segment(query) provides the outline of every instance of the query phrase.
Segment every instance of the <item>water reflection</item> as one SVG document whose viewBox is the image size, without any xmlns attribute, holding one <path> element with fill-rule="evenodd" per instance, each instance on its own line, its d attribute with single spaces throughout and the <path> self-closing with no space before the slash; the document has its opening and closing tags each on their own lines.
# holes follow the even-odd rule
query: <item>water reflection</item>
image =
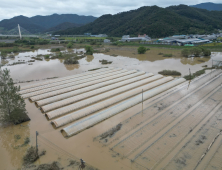
<svg viewBox="0 0 222 170">
<path fill-rule="evenodd" d="M 79 64 L 68 64 L 70 65 L 64 64 L 64 66 L 65 66 L 67 70 L 72 71 L 70 70 L 78 69 L 80 67 Z"/>
<path fill-rule="evenodd" d="M 59 63 L 63 63 L 64 59 L 57 59 L 61 62 Z"/>
<path fill-rule="evenodd" d="M 206 62 L 207 62 L 212 58 L 208 57 L 209 58 L 201 57 L 194 57 L 190 58 L 182 57 L 180 61 L 181 61 L 181 63 L 185 65 L 189 64 L 189 65 L 204 64 Z"/>
<path fill-rule="evenodd" d="M 94 58 L 94 56 L 92 55 L 88 55 L 87 57 L 86 55 L 86 60 L 87 62 L 91 62 Z"/>
</svg>

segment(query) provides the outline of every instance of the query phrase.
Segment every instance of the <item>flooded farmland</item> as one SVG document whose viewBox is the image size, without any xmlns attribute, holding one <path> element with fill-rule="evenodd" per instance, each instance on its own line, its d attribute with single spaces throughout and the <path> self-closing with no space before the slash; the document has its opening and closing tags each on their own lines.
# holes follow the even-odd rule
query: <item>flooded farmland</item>
<svg viewBox="0 0 222 170">
<path fill-rule="evenodd" d="M 79 158 L 83 158 L 90 168 L 103 170 L 134 169 L 142 170 L 149 169 L 193 169 L 202 167 L 206 169 L 221 168 L 221 164 L 218 160 L 221 155 L 210 150 L 208 151 L 209 146 L 221 130 L 221 99 L 221 84 L 222 80 L 220 76 L 222 72 L 219 70 L 209 70 L 206 75 L 199 77 L 194 81 L 183 83 L 158 95 L 143 102 L 143 105 L 137 104 L 90 128 L 69 138 L 64 138 L 60 131 L 65 127 L 54 128 L 46 118 L 42 112 L 32 103 L 26 99 L 26 108 L 32 121 L 14 126 L 1 127 L 0 132 L 0 154 L 0 163 L 4 170 L 13 169 L 17 169 L 22 167 L 22 158 L 27 148 L 31 145 L 35 146 L 36 136 L 36 131 L 40 132 L 38 138 L 39 151 L 46 150 L 46 155 L 41 156 L 30 169 L 36 168 L 39 164 L 50 163 L 54 161 L 58 161 L 64 169 L 78 169 L 78 164 L 69 165 L 71 160 L 79 161 Z M 212 66 L 212 60 L 222 60 L 222 53 L 212 53 L 211 58 L 185 58 L 180 56 L 180 50 L 158 49 L 152 49 L 145 54 L 139 55 L 136 53 L 136 49 L 110 48 L 110 52 L 89 55 L 79 60 L 79 64 L 65 65 L 62 59 L 44 59 L 41 61 L 36 60 L 29 65 L 30 58 L 40 54 L 52 54 L 49 49 L 44 49 L 36 51 L 16 54 L 14 59 L 1 60 L 2 63 L 7 63 L 3 68 L 10 69 L 12 78 L 22 86 L 45 81 L 50 78 L 69 76 L 84 73 L 91 69 L 102 67 L 109 67 L 143 71 L 156 74 L 160 71 L 165 69 L 176 70 L 185 75 L 189 73 L 189 67 L 193 73 L 203 68 L 204 65 Z M 218 136 L 211 148 L 215 150 L 221 150 L 222 139 Z M 121 123 L 121 127 L 110 135 L 104 135 L 105 134 Z M 98 61 L 103 59 L 113 62 L 107 65 L 103 65 Z M 6 65 L 21 60 L 26 63 L 9 66 Z M 168 54 L 172 53 L 173 57 L 164 57 L 158 53 Z M 27 145 L 25 141 L 27 137 L 31 139 Z M 113 54 L 117 54 L 114 58 Z M 34 81 L 29 83 L 26 81 Z M 20 138 L 16 138 L 19 134 Z M 201 160 L 203 154 L 203 161 Z"/>
</svg>

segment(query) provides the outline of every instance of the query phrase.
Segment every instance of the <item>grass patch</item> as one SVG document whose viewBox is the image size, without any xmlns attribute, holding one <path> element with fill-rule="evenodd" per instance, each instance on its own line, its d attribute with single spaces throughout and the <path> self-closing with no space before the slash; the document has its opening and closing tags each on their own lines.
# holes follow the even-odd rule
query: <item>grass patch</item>
<svg viewBox="0 0 222 170">
<path fill-rule="evenodd" d="M 21 140 L 21 136 L 19 135 L 14 135 L 15 141 L 16 143 L 20 138 Z"/>
<path fill-rule="evenodd" d="M 43 59 L 38 57 L 31 57 L 31 59 L 42 61 L 43 61 Z"/>
<path fill-rule="evenodd" d="M 45 78 L 48 79 L 54 79 L 59 77 L 51 77 L 49 78 Z"/>
<path fill-rule="evenodd" d="M 202 75 L 203 74 L 204 74 L 206 69 L 201 69 L 203 70 L 200 70 L 190 75 L 186 75 L 183 77 L 187 80 L 191 80 L 198 76 Z"/>
<path fill-rule="evenodd" d="M 197 60 L 200 62 L 206 62 L 203 60 Z"/>
<path fill-rule="evenodd" d="M 163 57 L 172 57 L 174 55 L 170 54 L 163 54 Z"/>
<path fill-rule="evenodd" d="M 119 55 L 113 54 L 110 56 L 117 57 Z"/>
<path fill-rule="evenodd" d="M 51 52 L 60 52 L 60 48 L 53 48 L 52 47 Z"/>
<path fill-rule="evenodd" d="M 5 56 L 4 57 L 8 54 L 11 53 L 15 53 L 27 51 L 30 51 L 32 49 L 24 49 L 18 48 L 17 46 L 12 48 L 2 49 L 0 50 L 1 52 L 1 56 Z"/>
<path fill-rule="evenodd" d="M 104 133 L 100 136 L 100 140 L 102 140 L 108 137 L 112 137 L 114 134 L 120 130 L 121 130 L 122 124 L 121 123 L 117 125 L 115 125 L 117 126 Z"/>
<path fill-rule="evenodd" d="M 21 64 L 25 64 L 25 62 L 14 62 L 14 63 L 7 65 L 10 66 Z"/>
<path fill-rule="evenodd" d="M 39 157 L 36 153 L 36 148 L 32 146 L 31 146 L 27 151 L 24 157 L 23 158 L 23 164 L 27 165 L 28 164 L 34 163 Z"/>
<path fill-rule="evenodd" d="M 97 68 L 88 70 L 89 71 L 94 71 L 102 68 Z"/>
<path fill-rule="evenodd" d="M 100 64 L 111 64 L 113 62 L 111 61 L 106 60 L 102 59 L 104 60 L 100 60 L 98 61 L 102 63 Z"/>
<path fill-rule="evenodd" d="M 27 62 L 35 62 L 35 60 L 30 60 Z"/>
<path fill-rule="evenodd" d="M 177 71 L 173 70 L 164 70 L 159 72 L 158 73 L 158 74 L 165 75 L 170 75 L 181 76 L 181 73 Z"/>
</svg>

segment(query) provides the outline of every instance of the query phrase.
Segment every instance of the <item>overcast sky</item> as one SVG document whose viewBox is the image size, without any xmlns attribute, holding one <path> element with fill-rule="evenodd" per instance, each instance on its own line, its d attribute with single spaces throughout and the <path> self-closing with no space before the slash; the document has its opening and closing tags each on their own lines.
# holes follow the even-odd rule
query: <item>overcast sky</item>
<svg viewBox="0 0 222 170">
<path fill-rule="evenodd" d="M 126 11 L 138 8 L 142 6 L 149 6 L 156 5 L 162 7 L 166 7 L 172 5 L 177 5 L 181 4 L 192 5 L 207 2 L 221 3 L 221 0 L 195 0 L 197 1 L 189 0 L 0 0 L 0 20 L 7 19 L 20 15 L 28 16 L 29 17 L 37 15 L 50 15 L 54 13 L 61 14 L 71 14 L 86 15 L 90 15 L 98 17 L 104 14 L 115 14 L 119 12 Z"/>
</svg>

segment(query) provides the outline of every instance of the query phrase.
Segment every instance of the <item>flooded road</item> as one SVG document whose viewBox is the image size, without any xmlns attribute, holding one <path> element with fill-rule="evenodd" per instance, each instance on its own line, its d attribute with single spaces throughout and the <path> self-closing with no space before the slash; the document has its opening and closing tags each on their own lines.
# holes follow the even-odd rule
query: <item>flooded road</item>
<svg viewBox="0 0 222 170">
<path fill-rule="evenodd" d="M 32 121 L 18 125 L 5 127 L 1 125 L 0 130 L 0 164 L 3 170 L 15 170 L 22 167 L 22 159 L 27 149 L 31 145 L 35 146 L 36 137 L 35 134 L 37 130 L 40 134 L 38 139 L 40 151 L 44 149 L 46 150 L 46 155 L 42 156 L 35 164 L 49 163 L 58 160 L 65 169 L 76 169 L 68 166 L 70 159 L 77 160 L 82 157 L 89 164 L 102 170 L 112 170 L 145 169 L 141 166 L 130 163 L 128 159 L 123 159 L 124 155 L 119 155 L 110 151 L 108 147 L 104 147 L 96 142 L 92 139 L 105 131 L 103 130 L 111 128 L 117 123 L 126 119 L 141 110 L 141 105 L 139 104 L 103 122 L 96 126 L 68 139 L 64 138 L 60 133 L 61 128 L 55 129 L 35 105 L 26 100 L 26 108 Z M 99 53 L 80 59 L 79 64 L 69 65 L 63 64 L 63 59 L 51 59 L 40 61 L 36 60 L 33 65 L 29 65 L 28 61 L 33 57 L 40 54 L 53 54 L 47 49 L 40 49 L 36 51 L 16 54 L 15 59 L 7 59 L 9 64 L 16 62 L 25 60 L 26 64 L 21 64 L 10 66 L 4 66 L 3 69 L 6 68 L 10 69 L 12 78 L 17 82 L 21 81 L 42 80 L 54 77 L 61 77 L 81 73 L 98 67 L 107 66 L 124 68 L 130 70 L 136 69 L 138 70 L 150 72 L 156 74 L 160 71 L 166 69 L 175 70 L 179 71 L 184 75 L 188 74 L 189 68 L 194 72 L 202 69 L 203 64 L 204 65 L 212 66 L 212 59 L 217 60 L 222 60 L 222 53 L 212 53 L 211 58 L 185 58 L 180 56 L 180 50 L 158 49 L 152 49 L 144 54 L 140 55 L 136 53 L 136 49 L 112 49 L 106 54 Z M 103 65 L 98 61 L 103 59 L 114 62 L 108 65 Z M 173 57 L 167 58 L 158 54 L 160 53 L 168 54 L 172 53 Z M 25 140 L 28 136 L 30 139 L 30 143 L 24 144 Z M 144 106 L 148 105 L 150 101 L 145 101 Z M 21 83 L 21 85 L 30 84 L 28 83 Z M 112 54 L 118 55 L 115 58 Z M 2 60 L 1 60 L 1 62 L 7 62 Z M 141 157 L 141 163 L 143 160 Z"/>
</svg>

